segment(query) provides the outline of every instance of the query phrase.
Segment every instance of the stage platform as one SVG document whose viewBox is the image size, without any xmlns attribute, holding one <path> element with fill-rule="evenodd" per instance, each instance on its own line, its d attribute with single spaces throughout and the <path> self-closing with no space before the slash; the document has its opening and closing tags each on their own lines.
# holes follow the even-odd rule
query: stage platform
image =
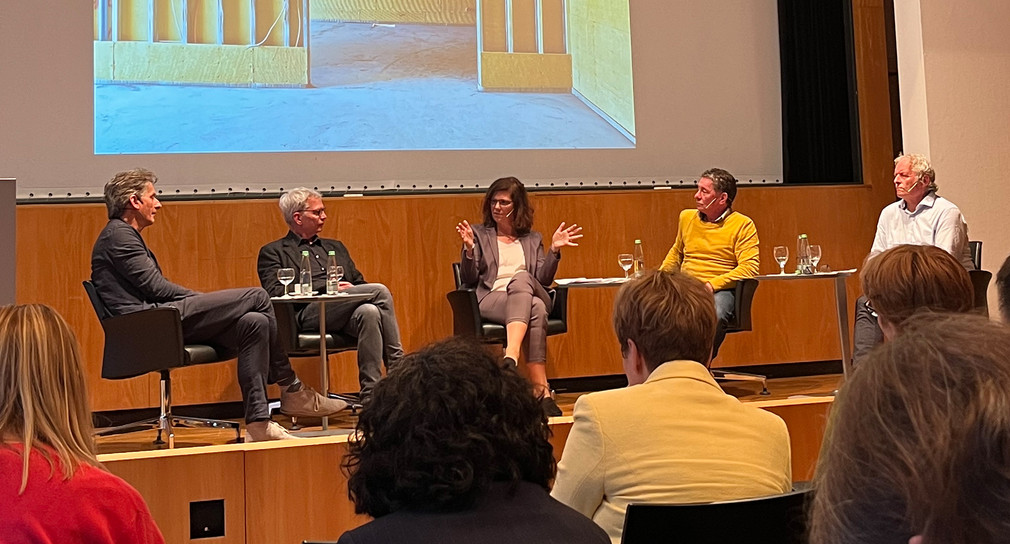
<svg viewBox="0 0 1010 544">
<path fill-rule="evenodd" d="M 110 471 L 130 482 L 144 497 L 168 543 L 198 542 L 264 544 L 297 543 L 303 540 L 335 541 L 342 532 L 366 522 L 368 517 L 355 515 L 347 494 L 346 477 L 339 466 L 347 447 L 347 435 L 354 426 L 355 416 L 346 412 L 330 419 L 330 427 L 325 436 L 318 436 L 320 427 L 305 427 L 302 440 L 259 443 L 227 443 L 235 438 L 233 432 L 209 429 L 182 429 L 176 432 L 176 449 L 170 450 L 154 447 L 155 430 L 100 438 L 98 442 L 99 458 Z M 769 380 L 770 396 L 759 396 L 760 386 L 749 382 L 724 382 L 723 390 L 751 404 L 779 415 L 787 424 L 791 438 L 794 481 L 805 481 L 812 477 L 834 392 L 840 381 L 838 374 Z M 580 393 L 567 393 L 557 397 L 564 414 L 550 420 L 556 457 L 560 457 L 572 423 L 572 409 Z M 223 516 L 223 536 L 206 538 L 205 526 L 214 530 L 213 523 L 191 525 L 191 510 L 201 510 L 214 518 L 217 512 Z M 287 427 L 291 422 L 282 417 L 274 418 Z"/>
</svg>

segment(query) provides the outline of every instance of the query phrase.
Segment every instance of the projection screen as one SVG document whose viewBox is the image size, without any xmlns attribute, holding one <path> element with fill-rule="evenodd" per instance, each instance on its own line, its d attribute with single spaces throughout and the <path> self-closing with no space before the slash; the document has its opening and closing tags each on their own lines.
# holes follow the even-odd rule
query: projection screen
<svg viewBox="0 0 1010 544">
<path fill-rule="evenodd" d="M 159 189 L 165 196 L 259 195 L 303 184 L 334 193 L 472 191 L 510 174 L 536 189 L 681 186 L 714 165 L 728 169 L 744 182 L 778 183 L 782 176 L 782 141 L 777 9 L 775 0 L 410 0 L 98 0 L 92 3 L 15 2 L 7 6 L 0 25 L 3 82 L 0 86 L 0 177 L 17 177 L 19 202 L 94 199 L 114 172 L 142 165 L 159 174 Z"/>
</svg>

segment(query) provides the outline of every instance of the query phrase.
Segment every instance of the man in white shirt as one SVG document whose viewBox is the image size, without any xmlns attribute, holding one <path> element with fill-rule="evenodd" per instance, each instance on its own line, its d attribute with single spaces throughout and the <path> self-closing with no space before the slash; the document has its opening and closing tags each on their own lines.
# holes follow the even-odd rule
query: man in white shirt
<svg viewBox="0 0 1010 544">
<path fill-rule="evenodd" d="M 880 215 L 874 240 L 868 260 L 884 251 L 903 244 L 932 245 L 943 249 L 959 260 L 968 271 L 974 269 L 968 244 L 967 225 L 958 207 L 948 200 L 938 196 L 935 173 L 927 158 L 920 154 L 898 155 L 895 160 L 894 183 L 898 200 L 884 208 Z M 854 337 L 854 360 L 857 362 L 884 339 L 873 311 L 866 306 L 866 298 L 861 296 L 856 303 Z"/>
</svg>

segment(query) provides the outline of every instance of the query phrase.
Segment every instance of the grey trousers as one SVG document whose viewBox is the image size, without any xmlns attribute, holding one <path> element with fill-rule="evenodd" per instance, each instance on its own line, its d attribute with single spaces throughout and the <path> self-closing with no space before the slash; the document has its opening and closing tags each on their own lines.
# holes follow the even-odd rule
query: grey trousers
<svg viewBox="0 0 1010 544">
<path fill-rule="evenodd" d="M 857 364 L 876 346 L 883 342 L 883 334 L 876 317 L 874 317 L 866 306 L 866 296 L 860 296 L 855 303 L 854 316 L 853 345 L 853 364 Z"/>
<path fill-rule="evenodd" d="M 180 310 L 184 342 L 189 343 L 206 344 L 238 357 L 237 376 L 243 399 L 246 423 L 268 419 L 269 413 L 266 387 L 268 383 L 277 383 L 283 386 L 293 383 L 296 378 L 289 361 L 277 338 L 277 325 L 269 295 L 262 288 L 238 288 L 199 294 L 164 304 Z"/>
<path fill-rule="evenodd" d="M 351 286 L 343 291 L 349 294 L 369 294 L 370 298 L 350 304 L 335 301 L 326 303 L 326 327 L 328 332 L 347 334 L 357 339 L 357 357 L 361 398 L 366 398 L 381 377 L 381 366 L 384 362 L 388 371 L 404 356 L 391 293 L 386 286 L 375 282 Z M 312 303 L 300 311 L 298 318 L 300 328 L 304 330 L 319 330 L 319 304 Z"/>
<path fill-rule="evenodd" d="M 505 291 L 493 291 L 484 296 L 479 302 L 480 315 L 489 321 L 506 325 L 511 322 L 520 321 L 526 323 L 528 327 L 523 346 L 528 363 L 546 363 L 547 349 L 547 317 L 551 309 L 551 299 L 542 285 L 526 271 L 520 271 L 512 277 Z"/>
</svg>

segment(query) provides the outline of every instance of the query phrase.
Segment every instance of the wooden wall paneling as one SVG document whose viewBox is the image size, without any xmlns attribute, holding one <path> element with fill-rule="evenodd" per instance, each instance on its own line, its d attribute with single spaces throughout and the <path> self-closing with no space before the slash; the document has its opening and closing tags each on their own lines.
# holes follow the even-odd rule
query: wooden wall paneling
<svg viewBox="0 0 1010 544">
<path fill-rule="evenodd" d="M 107 220 L 105 206 L 100 204 L 78 205 L 38 205 L 17 207 L 17 300 L 18 304 L 43 303 L 52 306 L 68 321 L 78 338 L 81 346 L 93 408 L 97 410 L 154 406 L 156 398 L 149 377 L 113 381 L 100 379 L 104 337 L 101 326 L 80 282 L 90 277 L 90 255 L 94 241 Z"/>
<path fill-rule="evenodd" d="M 103 456 L 102 460 L 107 469 L 132 485 L 143 497 L 167 543 L 211 542 L 225 544 L 244 544 L 246 540 L 245 524 L 246 514 L 246 502 L 245 475 L 243 455 L 242 451 L 222 451 L 224 452 L 165 456 L 131 459 L 126 456 Z M 225 513 L 225 536 L 221 538 L 190 540 L 189 520 L 189 502 L 224 499 Z M 124 460 L 110 460 L 118 457 Z"/>
<path fill-rule="evenodd" d="M 834 399 L 830 397 L 794 399 L 784 401 L 755 402 L 751 404 L 774 413 L 783 419 L 787 425 L 790 438 L 793 481 L 809 481 L 813 478 L 829 416 Z"/>
<path fill-rule="evenodd" d="M 458 260 L 459 242 L 453 227 L 459 220 L 479 221 L 480 195 L 443 195 L 423 197 L 326 198 L 330 217 L 322 235 L 344 239 L 367 279 L 384 283 L 392 290 L 406 350 L 411 350 L 451 334 L 451 315 L 444 294 L 453 288 L 449 264 Z M 151 391 L 145 396 L 143 381 L 107 382 L 100 380 L 102 334 L 79 282 L 90 275 L 90 249 L 105 220 L 101 207 L 93 205 L 19 206 L 18 300 L 50 303 L 69 320 L 83 343 L 96 410 L 156 405 L 156 380 L 146 380 Z M 272 200 L 168 202 L 145 237 L 170 280 L 199 290 L 259 286 L 254 264 L 259 248 L 287 231 Z M 685 190 L 533 194 L 537 228 L 548 238 L 562 220 L 582 224 L 586 235 L 578 248 L 565 248 L 558 277 L 595 277 L 621 274 L 615 255 L 629 250 L 635 237 L 645 241 L 647 264 L 656 267 L 673 241 L 678 210 L 691 206 L 692 187 Z M 763 272 L 773 272 L 778 268 L 770 257 L 772 245 L 790 245 L 801 229 L 826 248 L 824 262 L 837 269 L 858 267 L 870 246 L 877 213 L 883 204 L 867 186 L 838 187 L 745 187 L 739 192 L 738 209 L 754 218 L 762 240 Z M 731 336 L 717 364 L 728 365 L 832 359 L 839 357 L 831 284 L 763 285 L 757 292 L 754 311 L 755 332 Z M 549 340 L 549 372 L 552 377 L 620 373 L 619 351 L 609 325 L 614 289 L 572 290 L 568 333 Z M 176 403 L 183 404 L 239 400 L 233 362 L 183 369 L 174 373 Z M 357 390 L 355 355 L 347 352 L 331 359 L 331 377 L 334 391 Z M 310 383 L 317 383 L 318 365 L 313 359 L 295 361 L 298 373 Z M 50 227 L 55 210 L 67 228 Z M 853 300 L 857 293 L 855 277 L 849 284 Z M 53 255 L 59 255 L 62 266 L 53 266 Z M 34 251 L 43 244 L 50 252 Z"/>
<path fill-rule="evenodd" d="M 340 469 L 340 464 L 346 452 L 346 442 L 304 446 L 276 447 L 257 449 L 251 445 L 245 455 L 246 481 L 246 544 L 273 544 L 281 542 L 299 542 L 303 540 L 334 541 L 345 531 L 365 523 L 369 517 L 354 514 L 353 504 L 348 500 L 346 477 Z"/>
</svg>

